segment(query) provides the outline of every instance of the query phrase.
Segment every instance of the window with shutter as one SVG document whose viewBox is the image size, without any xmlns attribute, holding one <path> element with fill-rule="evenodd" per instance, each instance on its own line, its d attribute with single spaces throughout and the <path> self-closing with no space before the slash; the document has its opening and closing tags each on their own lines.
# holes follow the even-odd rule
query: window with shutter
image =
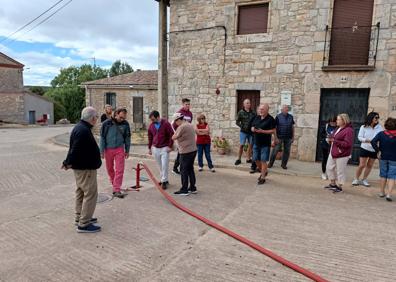
<svg viewBox="0 0 396 282">
<path fill-rule="evenodd" d="M 246 34 L 267 33 L 268 17 L 268 7 L 269 7 L 268 3 L 261 3 L 263 4 L 247 5 L 238 7 L 238 28 L 237 33 L 241 35 Z"/>
<path fill-rule="evenodd" d="M 113 93 L 109 92 L 105 94 L 105 104 L 111 105 L 113 109 L 116 109 L 116 93 Z"/>
<path fill-rule="evenodd" d="M 373 5 L 375 0 L 335 0 L 334 5 L 330 44 L 329 65 L 368 65 L 372 25 Z"/>
</svg>

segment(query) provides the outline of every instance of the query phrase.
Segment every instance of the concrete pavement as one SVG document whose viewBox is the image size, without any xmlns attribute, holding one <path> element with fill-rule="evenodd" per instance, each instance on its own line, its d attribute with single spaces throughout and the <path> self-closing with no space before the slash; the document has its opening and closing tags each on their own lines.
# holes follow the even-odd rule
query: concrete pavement
<svg viewBox="0 0 396 282">
<path fill-rule="evenodd" d="M 307 281 L 304 277 L 199 222 L 176 209 L 166 201 L 150 183 L 145 183 L 141 192 L 132 192 L 124 199 L 115 199 L 98 205 L 96 214 L 104 230 L 99 234 L 77 234 L 73 225 L 73 203 L 74 181 L 72 172 L 63 172 L 58 168 L 66 153 L 66 148 L 53 145 L 45 140 L 71 130 L 58 128 L 0 130 L 0 258 L 0 281 L 263 281 Z M 239 170 L 219 169 L 216 173 L 207 172 L 197 173 L 199 194 L 176 198 L 184 205 L 302 266 L 314 271 L 331 281 L 394 281 L 396 276 L 396 229 L 394 217 L 396 205 L 375 197 L 376 189 L 369 189 L 346 187 L 344 194 L 333 194 L 321 188 L 324 183 L 318 178 L 287 176 L 272 173 L 264 186 L 256 186 L 256 177 Z M 98 177 L 100 193 L 111 193 L 104 169 L 100 168 Z M 138 159 L 127 160 L 126 184 L 131 185 L 134 181 L 132 169 Z M 179 188 L 179 179 L 172 174 L 170 193 Z M 145 161 L 156 171 L 156 165 L 150 160 Z"/>
</svg>

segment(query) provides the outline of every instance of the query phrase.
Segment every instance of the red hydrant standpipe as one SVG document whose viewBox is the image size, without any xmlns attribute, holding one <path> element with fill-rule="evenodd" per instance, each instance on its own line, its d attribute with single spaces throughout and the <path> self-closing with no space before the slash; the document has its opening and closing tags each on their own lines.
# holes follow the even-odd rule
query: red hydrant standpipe
<svg viewBox="0 0 396 282">
<path fill-rule="evenodd" d="M 197 214 L 192 211 L 181 205 L 176 201 L 167 193 L 161 188 L 156 179 L 146 164 L 142 164 L 151 180 L 152 180 L 157 188 L 167 200 L 179 209 L 203 222 L 208 225 L 224 233 L 245 244 L 263 254 L 267 256 L 289 268 L 301 274 L 314 281 L 321 282 L 329 282 L 327 280 L 314 273 L 295 264 L 291 262 L 251 241 L 246 238 L 241 236 L 226 228 L 206 218 Z"/>
</svg>

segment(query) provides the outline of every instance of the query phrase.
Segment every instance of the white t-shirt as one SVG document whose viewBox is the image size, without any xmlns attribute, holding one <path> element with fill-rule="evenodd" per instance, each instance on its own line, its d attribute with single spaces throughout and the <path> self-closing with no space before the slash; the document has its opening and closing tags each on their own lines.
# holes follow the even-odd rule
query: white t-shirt
<svg viewBox="0 0 396 282">
<path fill-rule="evenodd" d="M 370 141 L 380 132 L 384 130 L 380 124 L 377 124 L 374 128 L 370 126 L 365 127 L 364 125 L 361 126 L 359 131 L 358 138 L 361 143 L 361 148 L 371 152 L 375 152 L 375 151 L 370 143 L 366 143 L 365 141 Z"/>
</svg>

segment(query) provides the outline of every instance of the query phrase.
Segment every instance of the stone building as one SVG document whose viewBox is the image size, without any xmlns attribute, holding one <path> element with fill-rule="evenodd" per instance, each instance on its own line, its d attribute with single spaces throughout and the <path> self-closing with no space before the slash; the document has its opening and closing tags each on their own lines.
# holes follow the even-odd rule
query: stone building
<svg viewBox="0 0 396 282">
<path fill-rule="evenodd" d="M 148 114 L 153 110 L 157 109 L 158 105 L 157 100 L 157 84 L 158 72 L 155 70 L 137 70 L 137 71 L 130 73 L 82 83 L 82 87 L 85 87 L 86 99 L 86 104 L 94 107 L 100 111 L 104 109 L 104 105 L 108 104 L 112 105 L 114 109 L 120 107 L 125 107 L 128 111 L 128 118 L 133 130 L 145 129 L 149 122 Z"/>
<path fill-rule="evenodd" d="M 38 122 L 49 124 L 53 124 L 54 112 L 52 102 L 44 97 L 35 94 L 24 89 L 23 82 L 23 69 L 24 65 L 20 63 L 0 52 L 0 120 L 13 123 L 24 123 L 34 124 Z"/>
<path fill-rule="evenodd" d="M 160 22 L 159 31 L 160 51 L 159 66 L 167 66 L 168 73 L 160 68 L 160 73 L 168 77 L 166 86 L 160 81 L 159 88 L 168 93 L 169 114 L 177 109 L 183 96 L 191 98 L 193 114 L 203 112 L 207 115 L 215 135 L 221 135 L 230 139 L 234 145 L 238 142 L 235 118 L 244 98 L 250 98 L 255 105 L 266 102 L 270 104 L 271 114 L 275 115 L 283 103 L 289 104 L 296 121 L 296 136 L 291 155 L 301 160 L 312 161 L 320 159 L 317 139 L 319 130 L 330 116 L 344 111 L 350 115 L 357 133 L 368 111 L 374 110 L 380 113 L 382 123 L 388 116 L 396 116 L 396 2 L 392 0 L 229 0 L 157 0 L 159 4 Z M 165 32 L 169 32 L 169 55 L 166 61 L 166 37 Z M 353 160 L 356 161 L 359 144 L 356 139 Z M 170 30 L 166 31 L 168 8 L 170 12 Z"/>
</svg>

